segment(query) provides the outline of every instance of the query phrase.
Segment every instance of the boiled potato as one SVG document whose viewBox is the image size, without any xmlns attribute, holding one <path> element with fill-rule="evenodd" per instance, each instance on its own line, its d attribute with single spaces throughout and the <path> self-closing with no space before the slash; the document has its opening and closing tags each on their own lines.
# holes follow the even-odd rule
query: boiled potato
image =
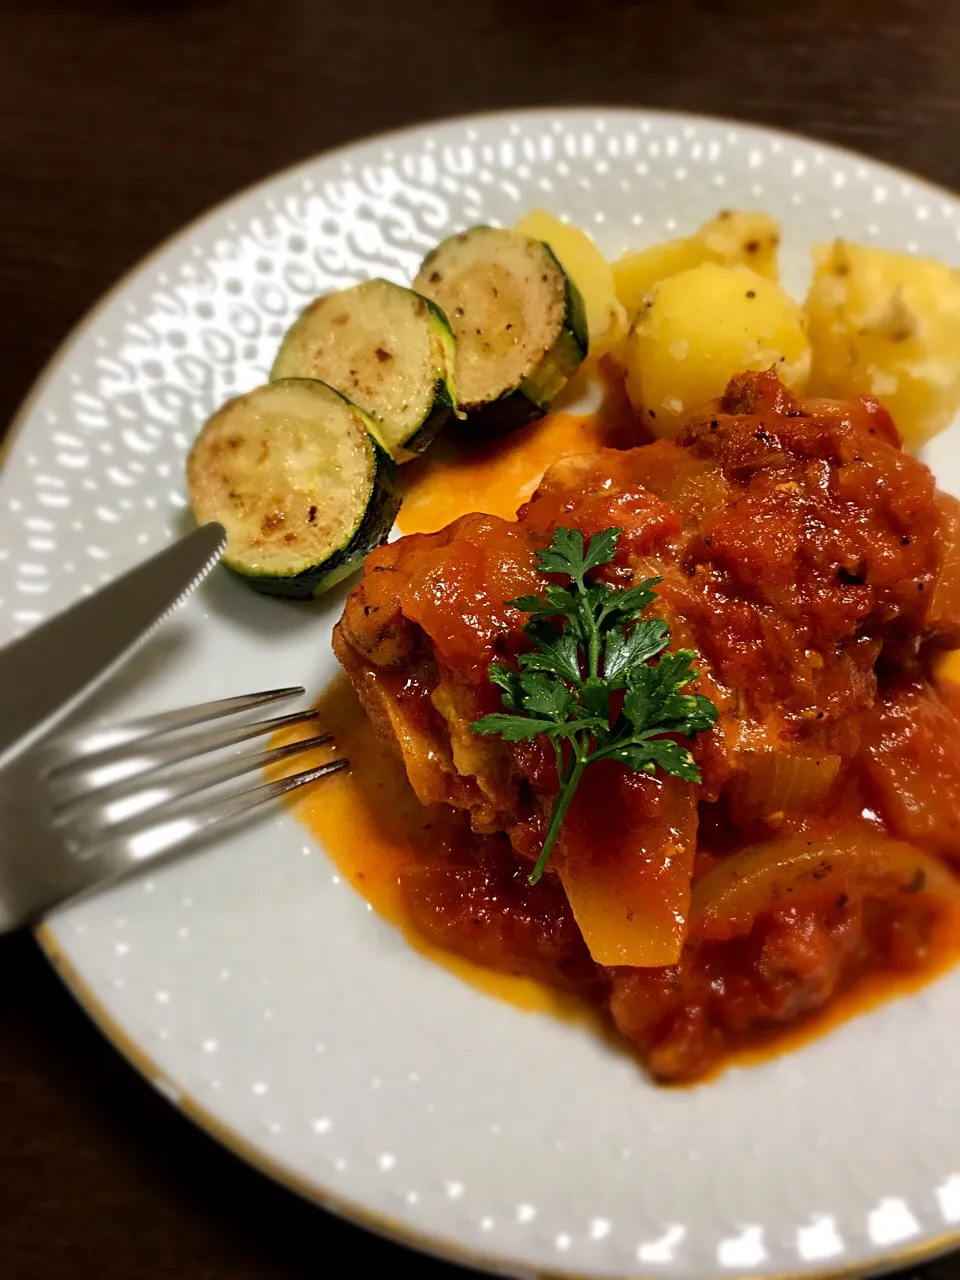
<svg viewBox="0 0 960 1280">
<path fill-rule="evenodd" d="M 773 280 L 778 280 L 777 250 L 780 240 L 780 225 L 767 213 L 726 210 L 705 224 L 693 235 L 662 242 L 642 251 L 624 254 L 612 267 L 617 296 L 631 317 L 635 316 L 654 287 L 668 277 L 706 262 L 714 262 L 726 265 L 744 263 L 760 274 Z"/>
<path fill-rule="evenodd" d="M 814 249 L 815 273 L 806 304 L 812 349 L 811 390 L 814 394 L 838 396 L 873 395 L 890 411 L 907 445 L 918 446 L 948 425 L 960 406 L 960 273 L 939 262 L 839 241 Z"/>
<path fill-rule="evenodd" d="M 770 214 L 759 211 L 725 210 L 701 227 L 697 235 L 710 252 L 718 255 L 717 260 L 727 264 L 742 263 L 764 277 L 775 281 L 779 279 L 778 252 L 780 241 L 780 226 Z"/>
<path fill-rule="evenodd" d="M 810 365 L 810 352 L 802 309 L 776 284 L 741 265 L 728 266 L 707 262 L 669 277 L 659 285 L 639 315 L 625 343 L 626 386 L 631 402 L 656 436 L 672 437 L 690 416 L 723 393 L 731 377 L 746 370 L 775 369 L 788 388 L 805 391 Z"/>
<path fill-rule="evenodd" d="M 704 243 L 695 235 L 661 242 L 641 251 L 626 253 L 613 264 L 613 275 L 617 296 L 631 317 L 636 316 L 650 293 L 664 279 L 699 265 L 703 262 L 717 260 Z"/>
<path fill-rule="evenodd" d="M 537 209 L 530 212 L 516 224 L 516 230 L 547 243 L 564 269 L 579 289 L 585 304 L 591 355 L 599 354 L 621 340 L 627 329 L 626 314 L 615 293 L 612 268 L 585 232 L 562 222 L 544 210 Z"/>
</svg>

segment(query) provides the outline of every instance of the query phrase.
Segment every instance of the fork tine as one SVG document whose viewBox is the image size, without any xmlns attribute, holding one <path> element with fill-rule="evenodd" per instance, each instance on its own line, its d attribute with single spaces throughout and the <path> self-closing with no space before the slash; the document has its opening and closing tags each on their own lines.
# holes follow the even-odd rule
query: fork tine
<svg viewBox="0 0 960 1280">
<path fill-rule="evenodd" d="M 128 835 L 110 839 L 93 848 L 89 856 L 76 863 L 79 883 L 76 890 L 119 878 L 126 873 L 204 839 L 218 829 L 256 808 L 348 767 L 349 761 L 343 757 L 224 798 L 211 805 L 198 804 L 167 816 L 160 815 L 156 821 Z"/>
<path fill-rule="evenodd" d="M 45 751 L 51 767 L 55 768 L 129 744 L 227 716 L 244 713 L 280 700 L 303 695 L 306 689 L 299 686 L 278 689 L 206 702 L 168 712 L 143 716 L 121 724 L 100 729 L 81 730 L 60 737 Z"/>
<path fill-rule="evenodd" d="M 147 776 L 157 769 L 218 750 L 238 745 L 253 738 L 317 718 L 318 712 L 314 707 L 268 720 L 195 734 L 150 746 L 138 751 L 125 748 L 112 748 L 95 756 L 59 765 L 50 771 L 48 782 L 56 785 L 55 806 L 58 811 L 88 794 L 92 789 Z"/>
<path fill-rule="evenodd" d="M 142 782 L 140 775 L 123 783 L 79 797 L 64 815 L 63 810 L 55 811 L 54 820 L 64 821 L 68 815 L 71 840 L 89 843 L 107 835 L 118 835 L 135 824 L 143 826 L 144 816 L 163 805 L 172 804 L 258 769 L 265 768 L 298 754 L 303 754 L 332 742 L 331 734 L 322 734 L 259 752 L 240 756 L 167 779 L 159 778 L 152 784 Z"/>
</svg>

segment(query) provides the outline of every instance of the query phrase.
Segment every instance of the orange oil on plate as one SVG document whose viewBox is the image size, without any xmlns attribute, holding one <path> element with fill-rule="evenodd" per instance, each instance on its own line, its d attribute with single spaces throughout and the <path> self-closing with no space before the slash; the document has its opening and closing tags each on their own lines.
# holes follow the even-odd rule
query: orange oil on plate
<svg viewBox="0 0 960 1280">
<path fill-rule="evenodd" d="M 407 464 L 400 473 L 404 500 L 397 522 L 403 534 L 434 532 L 465 513 L 478 512 L 512 519 L 521 505 L 531 497 L 546 469 L 560 457 L 578 453 L 589 453 L 604 447 L 625 447 L 642 442 L 621 386 L 616 380 L 607 379 L 601 404 L 595 413 L 587 415 L 554 412 L 506 436 L 468 441 L 461 434 L 456 442 L 441 440 L 425 457 Z"/>
</svg>

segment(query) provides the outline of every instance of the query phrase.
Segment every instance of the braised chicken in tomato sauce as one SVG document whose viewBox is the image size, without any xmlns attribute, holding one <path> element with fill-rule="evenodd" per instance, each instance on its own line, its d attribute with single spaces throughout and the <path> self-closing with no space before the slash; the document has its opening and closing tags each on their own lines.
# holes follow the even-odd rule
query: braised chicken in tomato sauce
<svg viewBox="0 0 960 1280">
<path fill-rule="evenodd" d="M 561 457 L 514 520 L 466 514 L 437 533 L 405 536 L 372 552 L 335 632 L 335 650 L 377 732 L 400 758 L 419 803 L 454 813 L 459 837 L 407 861 L 399 885 L 415 926 L 427 939 L 488 965 L 578 991 L 602 1007 L 659 1081 L 694 1080 L 739 1047 L 812 1015 L 871 972 L 920 970 L 960 896 L 960 693 L 934 676 L 938 655 L 960 643 L 960 503 L 938 492 L 928 467 L 902 451 L 893 420 L 872 400 L 797 400 L 769 372 L 736 377 L 715 410 L 688 423 L 676 440 Z M 543 737 L 515 743 L 471 732 L 471 725 L 501 706 L 487 669 L 494 662 L 514 669 L 531 644 L 514 601 L 542 589 L 536 556 L 560 526 L 590 535 L 621 529 L 614 558 L 593 571 L 593 581 L 623 587 L 658 578 L 656 612 L 670 627 L 671 645 L 693 651 L 693 690 L 717 707 L 716 726 L 689 740 L 700 783 L 603 760 L 583 774 L 542 881 L 529 883 L 558 791 L 557 762 Z"/>
</svg>

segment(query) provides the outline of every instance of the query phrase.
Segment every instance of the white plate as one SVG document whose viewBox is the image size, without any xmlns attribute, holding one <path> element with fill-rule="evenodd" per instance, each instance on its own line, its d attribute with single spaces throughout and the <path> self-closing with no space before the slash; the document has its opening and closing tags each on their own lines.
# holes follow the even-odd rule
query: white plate
<svg viewBox="0 0 960 1280">
<path fill-rule="evenodd" d="M 41 937 L 92 1015 L 167 1096 L 248 1159 L 324 1205 L 436 1252 L 517 1273 L 695 1277 L 858 1268 L 947 1246 L 960 1225 L 960 971 L 765 1066 L 730 1071 L 708 1086 L 674 1092 L 651 1087 L 634 1064 L 582 1030 L 493 1001 L 418 955 L 353 892 L 291 816 L 273 816 L 221 847 L 57 916 Z M 408 281 L 425 250 L 446 234 L 479 221 L 508 223 L 536 203 L 586 226 L 610 255 L 692 228 L 723 206 L 764 207 L 783 221 L 785 283 L 802 292 L 810 243 L 837 235 L 960 261 L 960 201 L 919 181 L 845 152 L 741 125 L 654 113 L 574 111 L 491 116 L 409 131 L 310 162 L 241 196 L 184 232 L 120 285 L 62 350 L 27 406 L 0 483 L 0 642 L 8 640 L 163 544 L 184 527 L 182 459 L 200 421 L 227 396 L 263 381 L 282 330 L 314 293 L 376 274 Z M 313 609 L 261 598 L 219 573 L 146 651 L 112 699 L 111 715 L 297 682 L 319 692 L 335 669 L 328 638 L 340 601 Z M 960 494 L 956 427 L 932 451 L 940 481 Z"/>
</svg>

